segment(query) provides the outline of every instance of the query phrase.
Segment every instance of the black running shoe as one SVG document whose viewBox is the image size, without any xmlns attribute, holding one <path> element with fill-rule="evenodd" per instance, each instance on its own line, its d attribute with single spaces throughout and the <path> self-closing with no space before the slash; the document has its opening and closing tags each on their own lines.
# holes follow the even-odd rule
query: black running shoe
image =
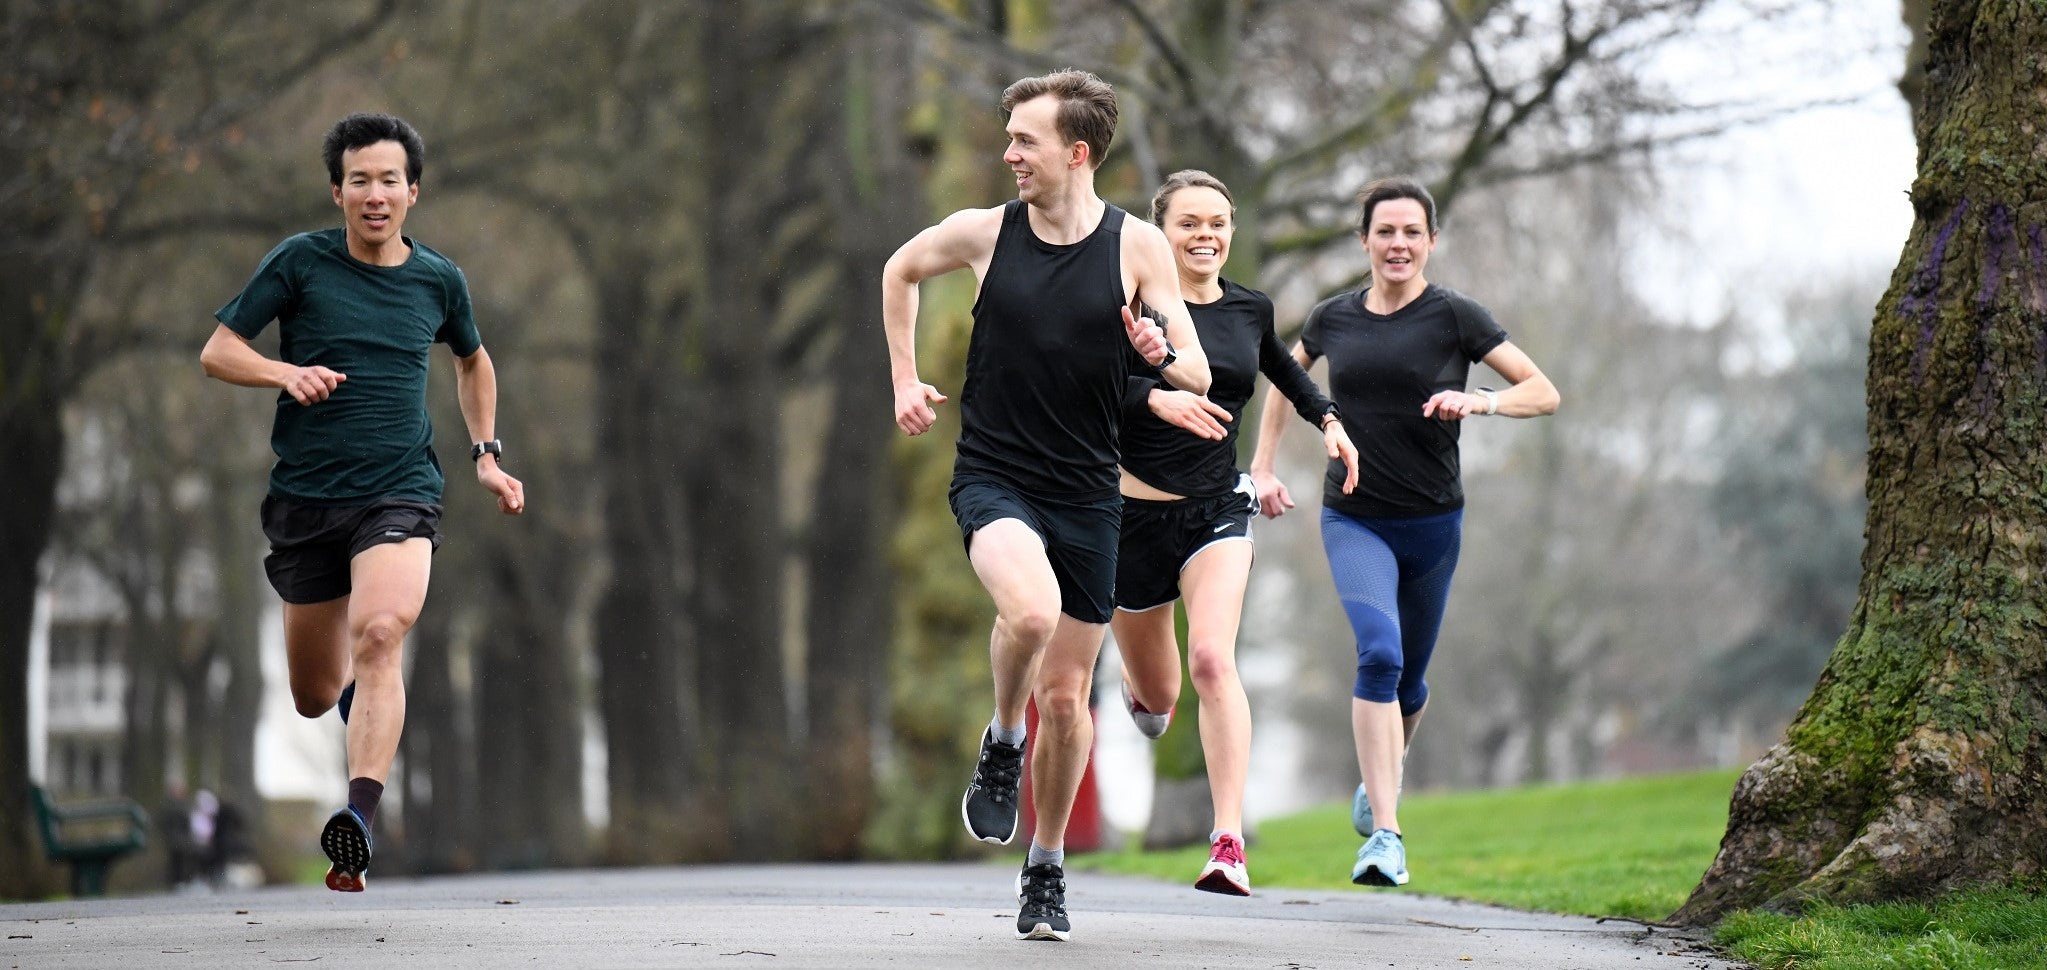
<svg viewBox="0 0 2047 970">
<path fill-rule="evenodd" d="M 979 760 L 973 778 L 963 796 L 962 815 L 969 832 L 979 841 L 1007 845 L 1015 835 L 1018 810 L 1018 791 L 1024 751 L 1021 745 L 1011 745 L 995 740 L 991 732 L 984 731 Z"/>
<path fill-rule="evenodd" d="M 1017 938 L 1024 941 L 1029 939 L 1064 941 L 1070 940 L 1071 928 L 1065 908 L 1065 884 L 1062 867 L 1056 863 L 1024 866 L 1018 880 L 1018 894 L 1021 905 L 1017 923 Z"/>
<path fill-rule="evenodd" d="M 340 718 L 344 725 L 348 723 L 356 688 L 356 681 L 351 681 L 345 686 L 338 699 L 336 705 Z"/>
<path fill-rule="evenodd" d="M 325 880 L 328 889 L 344 892 L 361 892 L 366 888 L 365 876 L 372 853 L 372 841 L 368 826 L 353 806 L 349 805 L 331 815 L 320 837 L 321 847 L 332 863 Z"/>
</svg>

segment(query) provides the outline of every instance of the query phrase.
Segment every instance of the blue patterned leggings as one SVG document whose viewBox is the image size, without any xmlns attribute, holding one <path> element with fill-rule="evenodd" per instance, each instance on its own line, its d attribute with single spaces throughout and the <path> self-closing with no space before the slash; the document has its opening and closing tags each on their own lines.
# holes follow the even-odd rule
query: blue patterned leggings
<svg viewBox="0 0 2047 970">
<path fill-rule="evenodd" d="M 1420 518 L 1356 517 L 1324 508 L 1322 515 L 1322 538 L 1334 582 L 1355 635 L 1358 661 L 1354 697 L 1379 704 L 1398 700 L 1403 717 L 1417 713 L 1427 701 L 1428 689 L 1424 675 L 1438 636 L 1460 548 L 1462 510 Z"/>
</svg>

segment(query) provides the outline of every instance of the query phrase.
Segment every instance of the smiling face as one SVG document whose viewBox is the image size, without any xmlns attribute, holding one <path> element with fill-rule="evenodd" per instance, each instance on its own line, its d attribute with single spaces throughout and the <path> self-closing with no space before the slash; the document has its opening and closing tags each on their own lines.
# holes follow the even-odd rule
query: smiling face
<svg viewBox="0 0 2047 970">
<path fill-rule="evenodd" d="M 1059 100 L 1051 95 L 1044 95 L 1019 104 L 1011 113 L 1006 129 L 1010 140 L 1003 158 L 1015 174 L 1019 197 L 1027 203 L 1035 203 L 1057 197 L 1070 180 L 1078 164 L 1084 163 L 1086 151 L 1083 143 L 1065 141 L 1059 133 L 1056 122 Z"/>
<path fill-rule="evenodd" d="M 1429 229 L 1427 213 L 1420 201 L 1406 198 L 1381 200 L 1373 208 L 1363 244 L 1369 256 L 1374 281 L 1397 285 L 1421 279 L 1428 258 L 1436 239 Z"/>
<path fill-rule="evenodd" d="M 1231 202 L 1220 192 L 1207 186 L 1195 185 L 1174 191 L 1168 201 L 1162 228 L 1174 253 L 1181 276 L 1185 279 L 1206 282 L 1218 275 L 1227 259 L 1234 228 Z"/>
<path fill-rule="evenodd" d="M 402 228 L 408 209 L 417 198 L 418 184 L 407 181 L 407 150 L 397 141 L 385 140 L 343 152 L 341 182 L 333 187 L 334 201 L 342 210 L 351 253 L 367 262 L 381 262 L 380 257 L 390 256 L 392 247 L 403 249 Z"/>
</svg>

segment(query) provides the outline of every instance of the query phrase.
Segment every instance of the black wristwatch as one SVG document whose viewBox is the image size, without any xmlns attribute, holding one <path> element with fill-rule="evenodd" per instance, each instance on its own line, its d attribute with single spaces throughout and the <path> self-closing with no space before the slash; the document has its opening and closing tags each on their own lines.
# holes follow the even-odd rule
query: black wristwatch
<svg viewBox="0 0 2047 970">
<path fill-rule="evenodd" d="M 501 440 L 493 439 L 488 441 L 480 442 L 473 444 L 471 451 L 472 462 L 477 461 L 486 453 L 496 456 L 502 462 L 503 448 Z"/>
<path fill-rule="evenodd" d="M 1175 363 L 1178 357 L 1177 350 L 1172 346 L 1169 340 L 1165 342 L 1165 353 L 1162 359 L 1156 366 L 1159 368 L 1164 368 L 1170 366 Z"/>
</svg>

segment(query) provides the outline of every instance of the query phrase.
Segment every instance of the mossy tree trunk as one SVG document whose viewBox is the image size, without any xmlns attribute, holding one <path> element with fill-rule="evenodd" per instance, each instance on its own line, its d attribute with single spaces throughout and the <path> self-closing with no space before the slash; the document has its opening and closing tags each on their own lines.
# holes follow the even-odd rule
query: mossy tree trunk
<svg viewBox="0 0 2047 970">
<path fill-rule="evenodd" d="M 2047 575 L 2047 421 L 2047 91 L 2047 5 L 2034 0 L 1935 0 L 1931 5 L 1923 102 L 1918 113 L 1919 173 L 1911 194 L 1917 218 L 1871 331 L 1869 380 L 1869 508 L 1858 603 L 1843 637 L 1785 740 L 1749 769 L 1737 785 L 1721 852 L 1675 920 L 1696 924 L 1741 907 L 1789 908 L 1814 898 L 1848 902 L 1929 895 L 1953 887 L 2038 874 L 2047 861 L 2047 613 L 2036 598 Z"/>
</svg>

